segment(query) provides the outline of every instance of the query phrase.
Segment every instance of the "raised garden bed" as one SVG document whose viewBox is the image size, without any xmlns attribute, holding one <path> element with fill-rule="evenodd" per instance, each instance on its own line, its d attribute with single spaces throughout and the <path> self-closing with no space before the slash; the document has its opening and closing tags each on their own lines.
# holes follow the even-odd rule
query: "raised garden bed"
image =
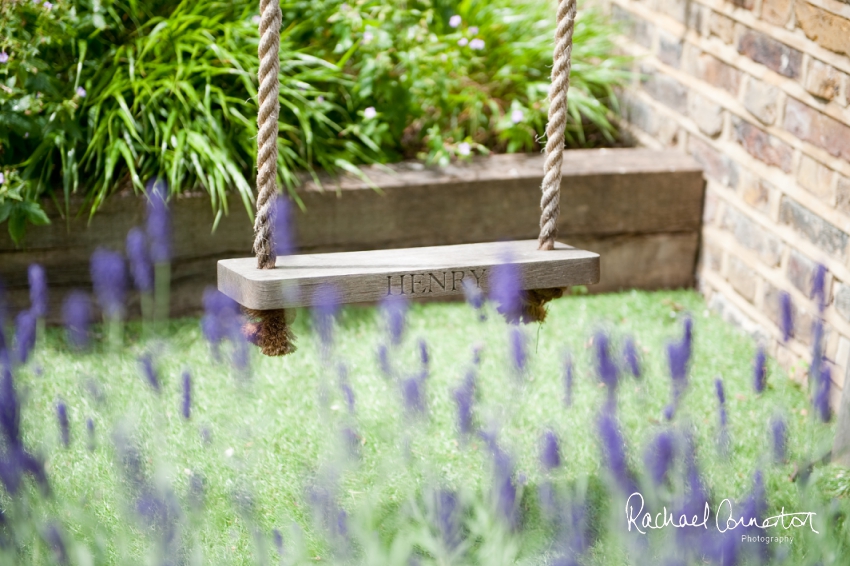
<svg viewBox="0 0 850 566">
<path fill-rule="evenodd" d="M 543 155 L 493 155 L 440 169 L 409 161 L 384 168 L 368 167 L 362 169 L 379 191 L 358 178 L 323 179 L 323 189 L 309 181 L 298 190 L 306 210 L 295 215 L 298 250 L 314 252 L 376 249 L 536 238 Z M 606 291 L 629 288 L 654 289 L 693 286 L 702 212 L 704 183 L 700 166 L 690 157 L 679 153 L 632 149 L 573 150 L 565 154 L 561 195 L 560 240 L 602 255 L 601 280 L 592 291 Z M 17 248 L 5 232 L 0 233 L 0 278 L 6 286 L 14 309 L 28 304 L 27 264 L 38 261 L 46 268 L 52 291 L 49 319 L 57 319 L 61 299 L 69 289 L 89 286 L 89 255 L 98 246 L 122 250 L 128 229 L 144 221 L 145 197 L 116 195 L 90 220 L 84 215 L 64 221 L 52 201 L 43 203 L 53 224 L 30 228 L 23 246 Z M 173 204 L 174 258 L 172 269 L 172 315 L 183 315 L 199 311 L 203 287 L 215 284 L 217 260 L 251 255 L 252 229 L 241 201 L 234 195 L 229 203 L 230 213 L 211 234 L 213 216 L 207 195 L 179 197 Z"/>
</svg>

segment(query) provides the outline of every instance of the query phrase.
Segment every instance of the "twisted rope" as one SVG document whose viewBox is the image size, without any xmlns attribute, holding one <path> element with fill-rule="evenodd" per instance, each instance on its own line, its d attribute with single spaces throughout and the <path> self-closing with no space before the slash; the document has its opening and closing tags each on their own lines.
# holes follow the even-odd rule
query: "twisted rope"
<svg viewBox="0 0 850 566">
<path fill-rule="evenodd" d="M 555 44 L 549 94 L 550 104 L 548 115 L 546 155 L 542 188 L 540 230 L 538 241 L 540 250 L 553 250 L 557 232 L 557 224 L 560 208 L 561 169 L 563 158 L 565 129 L 567 117 L 567 97 L 571 64 L 572 41 L 576 14 L 576 0 L 559 0 L 557 15 L 557 27 L 555 35 Z"/>
<path fill-rule="evenodd" d="M 259 269 L 274 269 L 276 261 L 273 238 L 273 206 L 276 193 L 278 120 L 279 116 L 279 72 L 280 68 L 279 55 L 280 31 L 282 16 L 278 0 L 260 0 L 260 21 L 259 25 L 260 39 L 258 51 L 260 62 L 258 77 L 259 81 L 258 145 L 257 170 L 257 211 L 254 228 L 255 233 L 254 248 Z"/>
</svg>

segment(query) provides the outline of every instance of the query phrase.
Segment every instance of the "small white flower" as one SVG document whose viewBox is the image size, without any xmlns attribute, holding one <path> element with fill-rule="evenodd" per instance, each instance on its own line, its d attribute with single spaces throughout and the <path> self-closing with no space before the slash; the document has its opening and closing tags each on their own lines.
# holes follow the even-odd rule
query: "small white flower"
<svg viewBox="0 0 850 566">
<path fill-rule="evenodd" d="M 367 119 L 372 119 L 376 117 L 377 113 L 376 109 L 373 107 L 369 107 L 364 110 L 364 117 Z"/>
<path fill-rule="evenodd" d="M 0 63 L 4 64 L 8 62 L 9 58 L 8 54 L 4 51 L 0 53 Z"/>
<path fill-rule="evenodd" d="M 475 38 L 470 41 L 469 46 L 471 49 L 476 50 L 483 50 L 485 46 L 485 42 L 481 39 L 479 38 Z"/>
<path fill-rule="evenodd" d="M 29 136 L 29 132 L 25 132 L 24 137 L 26 140 Z"/>
<path fill-rule="evenodd" d="M 224 453 L 227 458 L 228 458 L 232 457 L 234 453 L 234 449 L 231 447 L 229 448 L 227 448 Z"/>
<path fill-rule="evenodd" d="M 450 18 L 449 23 L 450 28 L 455 28 L 459 27 L 462 21 L 461 16 L 459 15 L 454 15 Z"/>
<path fill-rule="evenodd" d="M 479 28 L 476 26 L 472 26 L 468 28 L 468 31 L 469 35 L 476 35 L 478 32 Z"/>
<path fill-rule="evenodd" d="M 468 43 L 468 42 L 467 38 L 460 38 L 458 41 L 458 45 L 462 46 L 466 46 Z"/>
<path fill-rule="evenodd" d="M 76 91 L 77 96 L 81 98 L 85 98 L 87 94 L 86 90 L 82 87 L 78 87 Z"/>
<path fill-rule="evenodd" d="M 466 142 L 463 142 L 458 145 L 458 153 L 463 156 L 467 156 L 470 155 L 471 149 L 470 144 Z"/>
<path fill-rule="evenodd" d="M 5 176 L 1 171 L 0 173 L 0 184 L 4 184 L 5 182 Z"/>
<path fill-rule="evenodd" d="M 325 99 L 324 98 L 324 97 L 320 95 L 320 96 L 317 97 L 316 100 L 318 103 L 323 103 Z"/>
<path fill-rule="evenodd" d="M 50 10 L 52 9 L 53 5 L 51 2 L 47 1 L 43 4 L 45 8 L 45 9 Z"/>
<path fill-rule="evenodd" d="M 261 17 L 258 15 L 256 15 L 252 17 L 252 21 L 255 25 L 259 25 L 260 21 L 261 23 Z"/>
<path fill-rule="evenodd" d="M 515 124 L 517 124 L 523 121 L 524 117 L 524 115 L 523 111 L 519 109 L 516 109 L 512 111 L 511 116 L 511 121 Z"/>
<path fill-rule="evenodd" d="M 363 35 L 363 43 L 366 44 L 370 43 L 374 38 L 374 34 L 370 31 L 366 31 Z"/>
</svg>

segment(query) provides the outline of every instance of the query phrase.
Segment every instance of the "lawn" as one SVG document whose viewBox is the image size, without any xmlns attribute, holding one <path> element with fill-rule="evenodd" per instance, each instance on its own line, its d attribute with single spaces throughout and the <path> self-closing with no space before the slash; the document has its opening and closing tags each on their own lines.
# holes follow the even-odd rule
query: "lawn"
<svg viewBox="0 0 850 566">
<path fill-rule="evenodd" d="M 624 337 L 635 336 L 643 374 L 638 380 L 621 369 L 616 406 L 632 470 L 644 470 L 644 449 L 659 430 L 694 431 L 697 461 L 714 506 L 725 497 L 741 502 L 751 491 L 755 470 L 762 470 L 769 510 L 819 511 L 815 522 L 819 535 L 797 528 L 794 543 L 769 549 L 775 559 L 790 551 L 794 563 L 837 563 L 847 550 L 848 474 L 833 466 L 817 467 L 809 483 L 789 480 L 798 460 L 811 460 L 831 439 L 832 426 L 814 423 L 806 392 L 769 360 L 767 387 L 760 395 L 753 388 L 754 341 L 709 312 L 696 292 L 632 292 L 597 296 L 571 295 L 552 303 L 546 324 L 522 327 L 528 358 L 519 372 L 509 342 L 510 326 L 486 305 L 484 321 L 465 303 L 411 305 L 401 343 L 393 347 L 379 308 L 350 306 L 340 310 L 330 346 L 318 340 L 308 311 L 299 311 L 294 325 L 299 351 L 287 358 L 265 358 L 252 351 L 249 370 L 239 370 L 226 360 L 215 362 L 197 319 L 175 320 L 144 341 L 140 324 L 128 324 L 121 348 L 100 343 L 82 355 L 68 349 L 62 331 L 49 329 L 29 364 L 17 372 L 16 385 L 21 395 L 25 445 L 45 457 L 52 495 L 42 498 L 33 485 L 26 492 L 35 525 L 55 525 L 74 564 L 261 564 L 276 561 L 280 543 L 286 563 L 338 563 L 354 557 L 366 564 L 404 564 L 414 550 L 420 564 L 449 563 L 454 548 L 456 563 L 543 563 L 561 548 L 551 542 L 558 530 L 537 493 L 540 485 L 554 485 L 559 494 L 586 497 L 590 548 L 582 558 L 586 564 L 632 564 L 642 548 L 633 535 L 623 535 L 625 497 L 609 484 L 609 466 L 603 465 L 596 419 L 608 393 L 596 374 L 594 335 L 602 329 L 610 337 L 617 362 Z M 470 370 L 476 374 L 475 425 L 496 435 L 500 448 L 513 459 L 518 495 L 518 525 L 511 531 L 491 504 L 492 459 L 483 436 L 460 434 L 454 393 Z M 662 416 L 672 396 L 665 344 L 680 339 L 687 314 L 693 319 L 694 345 L 688 388 L 671 423 Z M 465 543 L 440 545 L 439 507 L 430 493 L 455 493 Z M 56 558 L 42 527 L 18 541 L 29 563 L 46 563 Z M 769 420 L 780 414 L 788 425 L 788 462 L 774 465 Z M 541 433 L 548 428 L 558 436 L 563 465 L 546 472 L 539 463 Z M 424 372 L 424 412 L 405 406 L 399 381 Z M 727 457 L 718 443 L 719 423 L 715 378 L 723 378 L 731 439 Z M 64 447 L 56 410 L 59 400 L 67 406 L 71 443 Z M 574 369 L 571 405 L 565 404 L 565 358 L 569 352 Z M 151 353 L 161 392 L 156 391 L 138 359 Z M 183 417 L 183 373 L 191 374 L 191 415 Z M 382 372 L 378 348 L 387 344 L 392 376 Z M 673 497 L 681 483 L 673 473 L 664 493 Z M 670 529 L 655 536 L 653 551 L 667 557 L 661 539 Z M 350 384 L 352 406 L 340 385 Z M 427 363 L 423 363 L 420 340 L 427 346 Z"/>
</svg>

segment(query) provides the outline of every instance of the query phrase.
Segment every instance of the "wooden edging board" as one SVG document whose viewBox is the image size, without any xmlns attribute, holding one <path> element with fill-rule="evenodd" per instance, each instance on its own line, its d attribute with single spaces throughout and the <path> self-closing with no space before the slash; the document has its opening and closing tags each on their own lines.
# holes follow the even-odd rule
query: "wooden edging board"
<svg viewBox="0 0 850 566">
<path fill-rule="evenodd" d="M 296 190 L 306 208 L 294 212 L 296 246 L 301 254 L 534 239 L 538 231 L 540 190 L 544 157 L 538 153 L 478 157 L 469 162 L 440 167 L 411 162 L 361 168 L 370 182 L 349 175 L 335 180 L 321 174 L 322 187 L 308 181 Z M 601 255 L 601 278 L 593 292 L 632 288 L 653 289 L 693 286 L 703 206 L 704 182 L 700 165 L 685 153 L 634 148 L 593 150 L 572 150 L 564 153 L 559 230 L 561 241 Z M 17 247 L 8 236 L 5 225 L 0 225 L 0 279 L 13 312 L 28 307 L 27 265 L 36 261 L 45 267 L 51 291 L 48 320 L 61 322 L 61 302 L 71 289 L 91 289 L 89 259 L 96 247 L 124 251 L 126 234 L 131 227 L 144 225 L 146 197 L 129 193 L 113 194 L 90 220 L 84 199 L 71 200 L 71 218 L 66 218 L 51 198 L 42 202 L 51 225 L 30 227 L 23 245 Z M 216 263 L 221 259 L 250 256 L 253 236 L 252 224 L 237 194 L 228 195 L 228 213 L 212 232 L 214 214 L 205 193 L 183 193 L 171 202 L 173 234 L 171 312 L 174 316 L 198 313 L 204 288 L 216 285 Z M 137 298 L 131 295 L 130 317 L 138 310 Z"/>
</svg>

